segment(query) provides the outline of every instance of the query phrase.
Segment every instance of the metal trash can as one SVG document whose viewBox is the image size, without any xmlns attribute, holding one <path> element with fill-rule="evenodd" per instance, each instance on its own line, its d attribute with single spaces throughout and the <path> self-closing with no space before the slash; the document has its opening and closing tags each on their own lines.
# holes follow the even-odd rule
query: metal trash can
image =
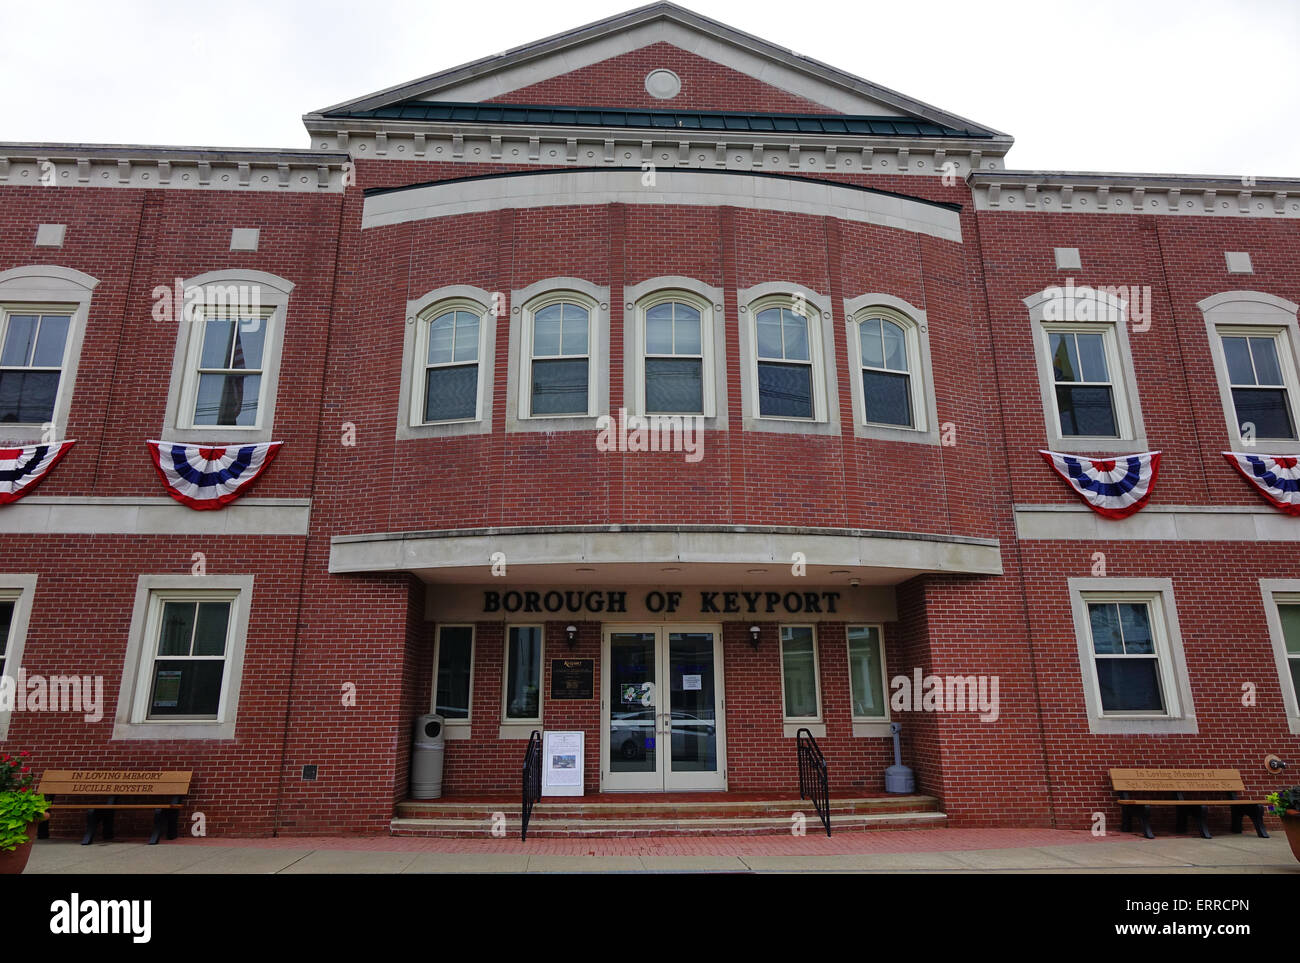
<svg viewBox="0 0 1300 963">
<path fill-rule="evenodd" d="M 411 766 L 411 796 L 416 800 L 435 799 L 441 797 L 445 747 L 445 721 L 441 715 L 427 714 L 417 718 L 415 723 Z"/>
</svg>

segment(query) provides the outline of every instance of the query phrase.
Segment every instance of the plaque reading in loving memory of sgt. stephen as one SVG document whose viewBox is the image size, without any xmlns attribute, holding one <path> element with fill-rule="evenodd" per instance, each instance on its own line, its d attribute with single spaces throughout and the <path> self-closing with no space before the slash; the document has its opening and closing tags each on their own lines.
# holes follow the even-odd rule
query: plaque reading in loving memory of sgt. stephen
<svg viewBox="0 0 1300 963">
<path fill-rule="evenodd" d="M 550 698 L 554 700 L 582 700 L 594 698 L 594 659 L 553 659 L 551 663 L 552 684 Z"/>
</svg>

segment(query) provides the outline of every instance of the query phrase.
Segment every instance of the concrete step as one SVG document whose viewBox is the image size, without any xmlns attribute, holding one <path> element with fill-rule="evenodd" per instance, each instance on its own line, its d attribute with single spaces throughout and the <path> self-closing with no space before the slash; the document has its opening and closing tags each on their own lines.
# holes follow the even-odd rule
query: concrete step
<svg viewBox="0 0 1300 963">
<path fill-rule="evenodd" d="M 790 835 L 795 824 L 791 817 L 766 815 L 739 817 L 695 816 L 691 817 L 625 818 L 609 817 L 596 819 L 553 817 L 540 820 L 535 809 L 529 824 L 529 838 L 580 837 L 594 838 L 605 837 L 703 836 L 730 835 Z M 930 828 L 946 824 L 946 814 L 935 811 L 905 811 L 901 812 L 832 813 L 832 832 L 909 828 Z M 396 836 L 456 837 L 483 837 L 491 835 L 494 824 L 491 814 L 481 814 L 475 818 L 393 818 L 389 831 Z M 496 824 L 500 835 L 502 827 L 506 838 L 518 838 L 520 831 L 520 813 L 500 811 L 505 818 Z M 824 834 L 820 819 L 809 806 L 804 812 L 803 829 L 806 835 Z"/>
<path fill-rule="evenodd" d="M 762 817 L 787 819 L 796 812 L 814 812 L 811 801 L 796 799 L 748 800 L 689 800 L 619 802 L 602 799 L 598 802 L 551 798 L 534 804 L 532 820 L 539 821 L 554 819 L 570 820 L 641 819 L 753 818 Z M 517 800 L 507 801 L 498 799 L 481 802 L 464 800 L 442 803 L 435 801 L 405 801 L 396 805 L 397 818 L 430 819 L 488 819 L 496 812 L 519 814 L 520 805 Z M 935 812 L 939 810 L 939 799 L 924 794 L 830 799 L 831 815 L 869 814 L 893 812 Z"/>
</svg>

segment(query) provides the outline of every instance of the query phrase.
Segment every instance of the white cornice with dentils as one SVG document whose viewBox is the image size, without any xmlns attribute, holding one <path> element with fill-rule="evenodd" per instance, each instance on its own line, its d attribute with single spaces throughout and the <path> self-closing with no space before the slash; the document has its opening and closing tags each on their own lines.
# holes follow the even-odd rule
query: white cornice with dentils
<svg viewBox="0 0 1300 963">
<path fill-rule="evenodd" d="M 1141 214 L 1279 219 L 1300 219 L 1300 178 L 1278 178 L 1079 172 L 1020 171 L 1008 170 L 990 171 L 976 170 L 967 177 L 977 211 L 1023 213 L 1112 214 Z"/>
<path fill-rule="evenodd" d="M 980 138 L 910 138 L 895 135 L 874 137 L 834 134 L 716 131 L 581 127 L 554 127 L 381 120 L 333 120 L 307 123 L 317 149 L 348 153 L 354 159 L 438 161 L 455 164 L 495 164 L 587 167 L 639 165 L 777 172 L 815 175 L 821 172 L 919 175 L 933 177 L 946 174 L 962 179 L 975 170 L 996 171 L 1003 168 L 1006 145 Z"/>
<path fill-rule="evenodd" d="M 302 193 L 342 193 L 352 161 L 346 153 L 294 150 L 273 150 L 117 145 L 0 143 L 0 186 L 63 188 L 76 187 L 206 190 L 230 190 Z M 47 182 L 52 171 L 54 184 Z"/>
<path fill-rule="evenodd" d="M 671 3 L 651 4 L 463 65 L 307 114 L 303 121 L 319 119 L 331 111 L 371 109 L 411 99 L 484 101 L 662 40 L 840 113 L 872 113 L 882 111 L 921 118 L 944 126 L 966 129 L 1004 141 L 1004 151 L 1013 141 L 1008 135 L 799 54 Z"/>
</svg>

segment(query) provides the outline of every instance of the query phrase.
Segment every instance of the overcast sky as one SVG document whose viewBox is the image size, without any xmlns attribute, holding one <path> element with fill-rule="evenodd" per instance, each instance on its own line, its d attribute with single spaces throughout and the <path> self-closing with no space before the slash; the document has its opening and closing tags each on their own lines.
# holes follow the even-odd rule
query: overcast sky
<svg viewBox="0 0 1300 963">
<path fill-rule="evenodd" d="M 833 0 L 692 0 L 684 5 L 724 23 L 1017 137 L 1007 163 L 1025 169 L 1300 176 L 1300 0 Z M 0 141 L 305 148 L 301 114 L 447 68 L 638 6 L 635 0 L 544 2 L 537 0 L 364 0 L 221 0 L 0 0 L 5 85 L 0 85 Z"/>
</svg>

